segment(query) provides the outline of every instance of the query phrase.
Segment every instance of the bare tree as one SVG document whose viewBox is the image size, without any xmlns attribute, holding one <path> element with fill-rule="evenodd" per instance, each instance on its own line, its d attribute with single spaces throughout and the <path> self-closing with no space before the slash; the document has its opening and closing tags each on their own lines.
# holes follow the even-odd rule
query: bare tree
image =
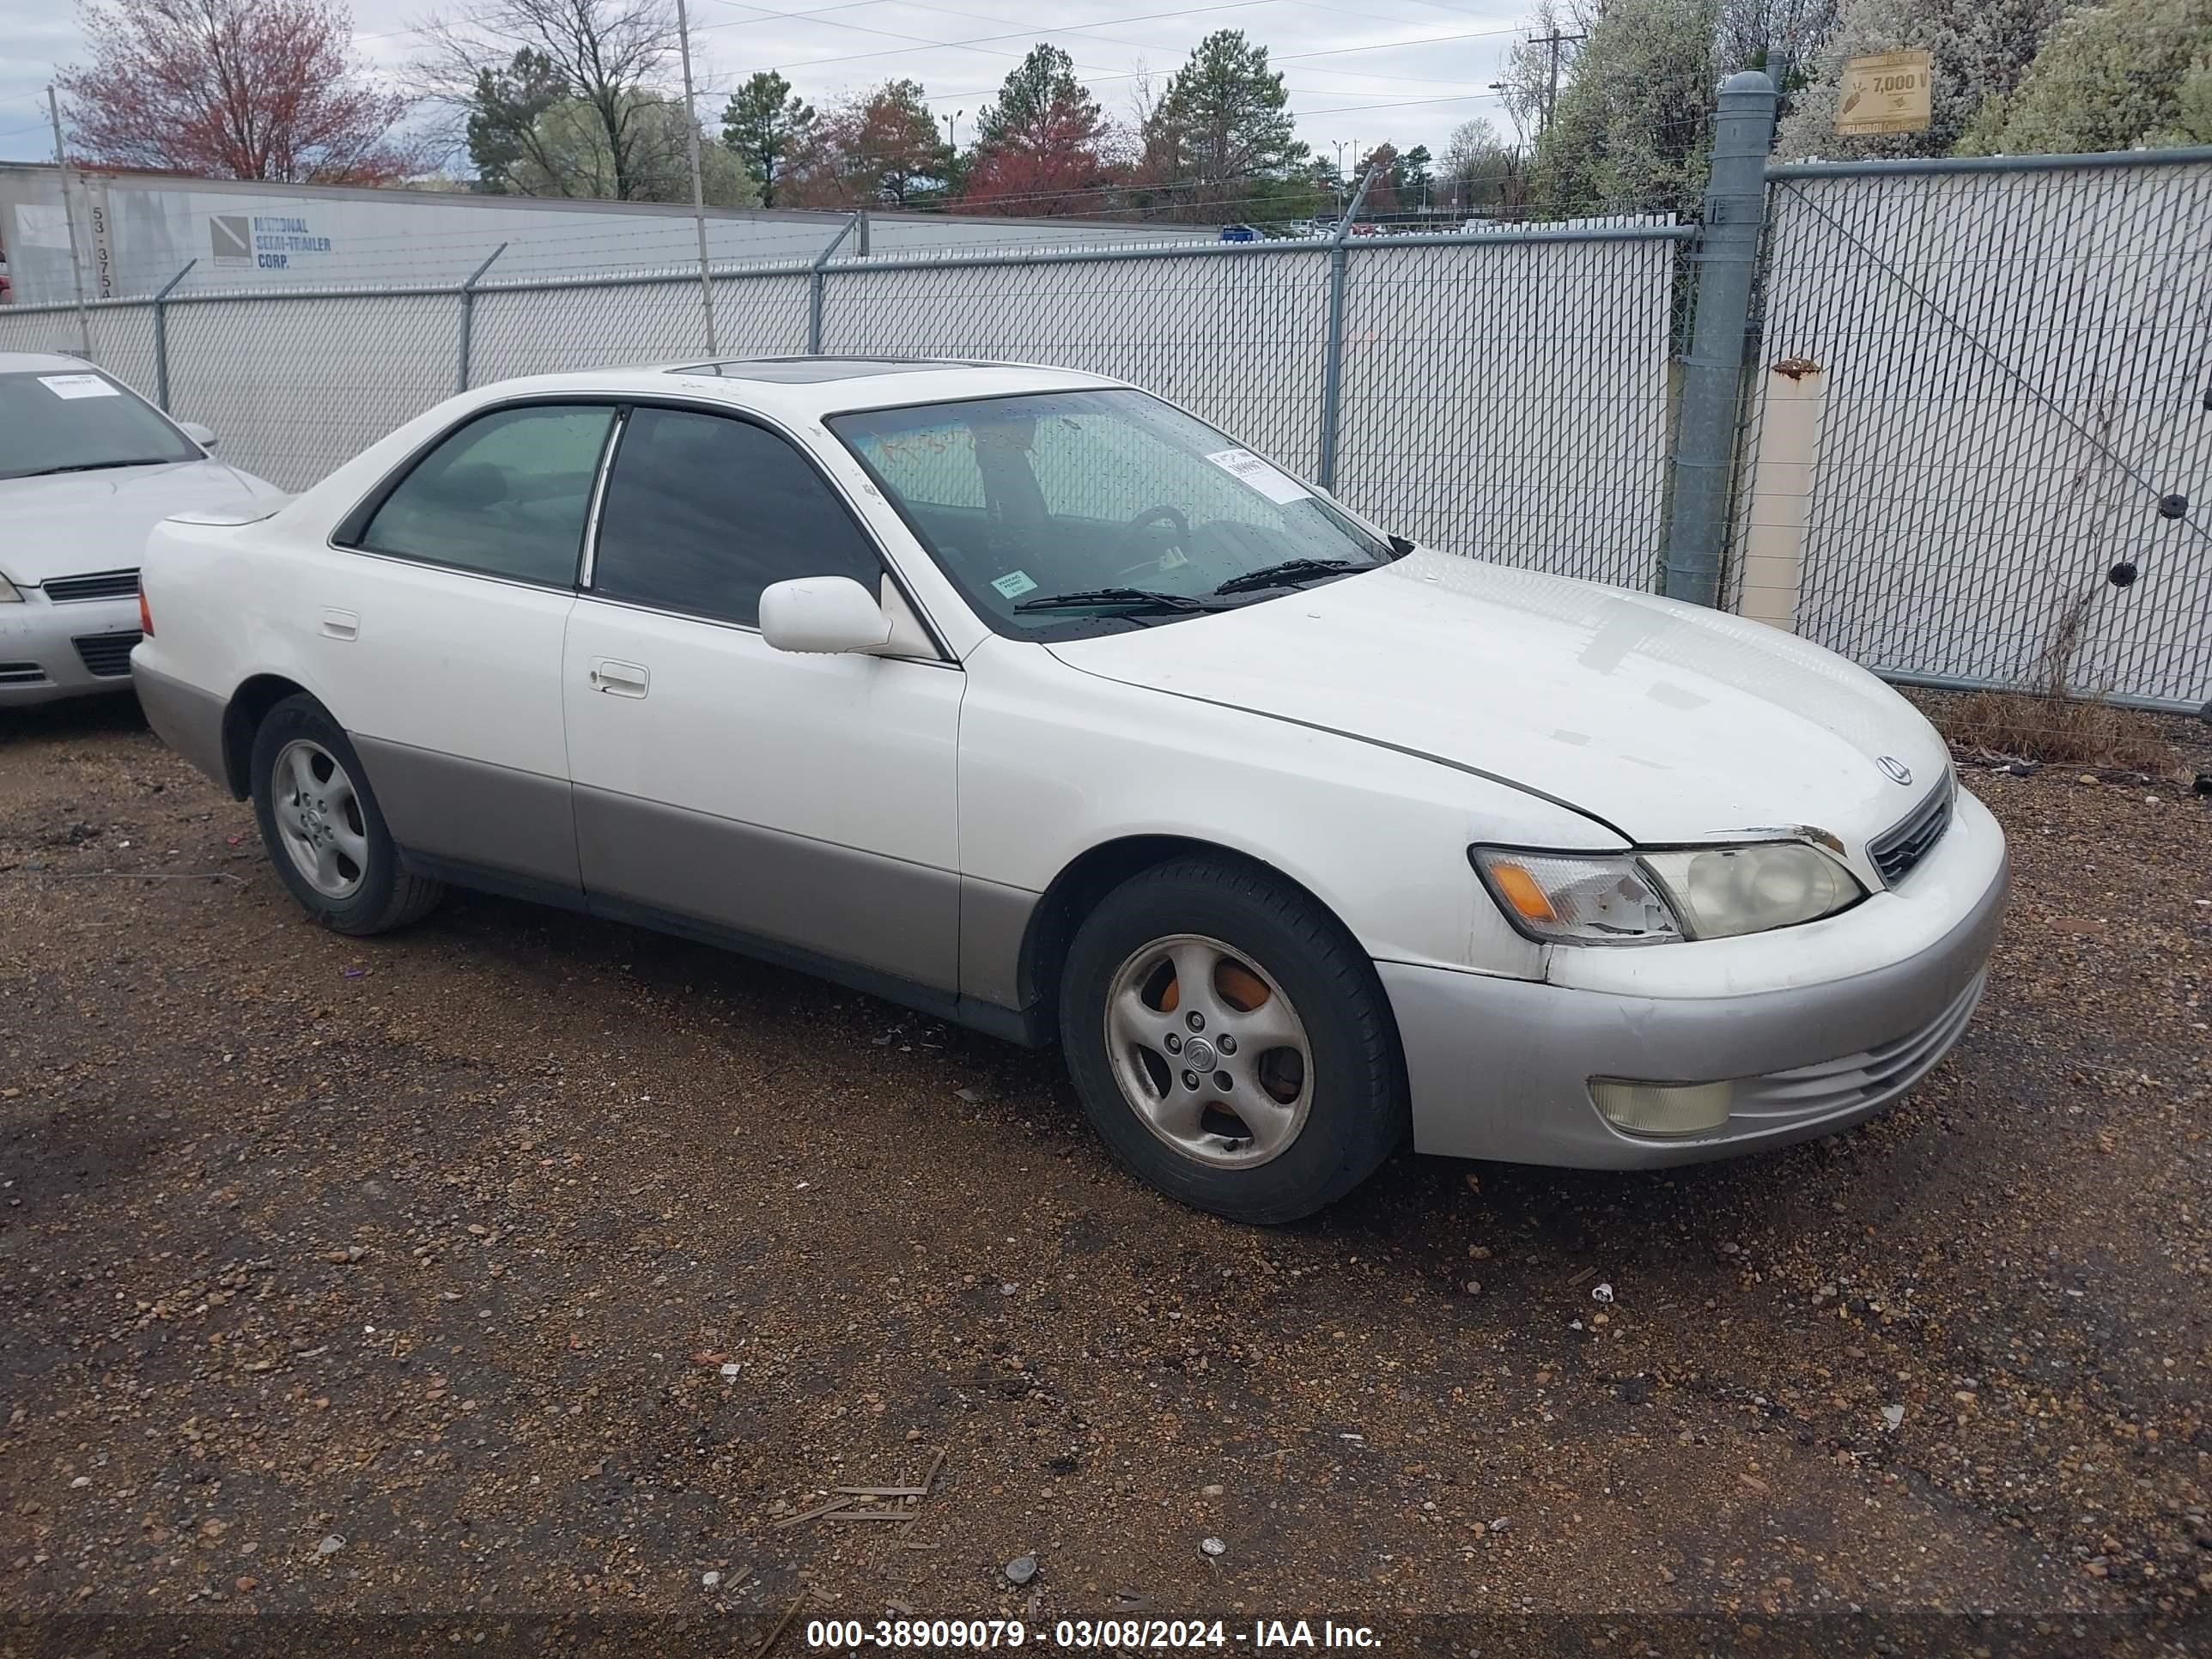
<svg viewBox="0 0 2212 1659">
<path fill-rule="evenodd" d="M 1788 93 L 1794 87 L 1780 85 L 1784 79 L 1797 84 L 1808 76 L 1811 60 L 1837 29 L 1840 0 L 1725 0 L 1721 10 L 1717 46 L 1718 62 L 1724 73 L 1744 68 L 1759 68 L 1776 75 L 1779 88 Z"/>
<path fill-rule="evenodd" d="M 1465 215 L 1485 217 L 1507 217 L 1527 204 L 1528 159 L 1526 152 L 1504 139 L 1490 119 L 1476 117 L 1454 129 L 1441 161 L 1437 182 L 1449 192 L 1451 206 Z"/>
<path fill-rule="evenodd" d="M 424 94 L 451 112 L 457 140 L 464 135 L 480 172 L 495 188 L 518 188 L 517 179 L 542 180 L 538 193 L 650 200 L 660 193 L 672 170 L 683 167 L 681 123 L 666 119 L 665 109 L 679 40 L 671 0 L 466 0 L 462 9 L 434 17 L 423 28 L 429 46 L 415 70 Z M 591 129 L 589 178 L 578 167 L 573 122 L 580 118 Z M 563 118 L 544 118 L 556 109 Z"/>
</svg>

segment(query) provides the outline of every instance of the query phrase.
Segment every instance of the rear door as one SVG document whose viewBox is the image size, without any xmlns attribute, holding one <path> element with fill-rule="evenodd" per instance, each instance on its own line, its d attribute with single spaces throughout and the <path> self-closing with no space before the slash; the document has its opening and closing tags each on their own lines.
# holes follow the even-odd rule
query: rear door
<svg viewBox="0 0 2212 1659">
<path fill-rule="evenodd" d="M 846 575 L 897 600 L 876 549 L 836 488 L 797 447 L 769 428 L 720 413 L 642 405 L 629 411 L 616 442 L 586 583 L 568 629 L 562 691 L 582 878 L 592 908 L 611 915 L 692 921 L 703 933 L 949 992 L 957 984 L 957 743 L 963 674 L 916 634 L 913 656 L 793 654 L 770 648 L 757 629 L 759 593 L 772 582 L 800 576 Z"/>
<path fill-rule="evenodd" d="M 421 863 L 467 866 L 471 878 L 536 895 L 542 887 L 574 892 L 579 884 L 561 701 L 562 639 L 574 599 L 586 523 L 616 410 L 610 404 L 559 403 L 505 407 L 472 416 L 429 449 L 340 527 L 326 579 L 312 584 L 311 615 L 299 617 L 324 695 L 356 744 L 395 839 Z"/>
</svg>

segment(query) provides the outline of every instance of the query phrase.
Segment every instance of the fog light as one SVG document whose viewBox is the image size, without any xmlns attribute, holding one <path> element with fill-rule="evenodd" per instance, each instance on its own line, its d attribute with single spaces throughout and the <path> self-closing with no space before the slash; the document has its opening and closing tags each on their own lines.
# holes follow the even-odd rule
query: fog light
<svg viewBox="0 0 2212 1659">
<path fill-rule="evenodd" d="M 1617 1127 L 1627 1133 L 1650 1136 L 1681 1136 L 1715 1131 L 1725 1125 L 1730 1112 L 1732 1085 L 1727 1082 L 1682 1085 L 1667 1085 L 1629 1080 L 1592 1079 L 1589 1085 L 1592 1097 L 1603 1115 Z"/>
</svg>

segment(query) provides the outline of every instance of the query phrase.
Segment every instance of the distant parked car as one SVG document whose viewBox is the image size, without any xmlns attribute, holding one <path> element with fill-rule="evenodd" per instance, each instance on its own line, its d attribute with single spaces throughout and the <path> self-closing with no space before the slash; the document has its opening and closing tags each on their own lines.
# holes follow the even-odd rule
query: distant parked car
<svg viewBox="0 0 2212 1659">
<path fill-rule="evenodd" d="M 138 596 L 141 559 L 149 529 L 171 513 L 248 498 L 282 501 L 282 491 L 209 455 L 215 434 L 200 426 L 173 422 L 120 383 L 82 360 L 57 355 L 0 353 L 0 707 L 129 689 L 131 650 L 140 639 Z"/>
<path fill-rule="evenodd" d="M 1223 242 L 1246 243 L 1259 241 L 1262 239 L 1260 232 L 1249 225 L 1237 224 L 1225 227 L 1220 231 L 1218 240 Z"/>
<path fill-rule="evenodd" d="M 1121 382 L 1043 368 L 811 357 L 556 375 L 483 387 L 428 411 L 287 506 L 167 520 L 150 545 L 138 691 L 161 735 L 254 806 L 275 869 L 312 917 L 346 934 L 373 934 L 424 915 L 448 881 L 549 902 L 756 952 L 1020 1042 L 1057 1041 L 1101 1138 L 1161 1191 L 1249 1222 L 1300 1217 L 1352 1189 L 1401 1144 L 1458 1156 L 1594 1167 L 1659 1165 L 1771 1146 L 1856 1123 L 1907 1090 L 1957 1041 L 1976 1005 L 2007 888 L 2004 839 L 1921 714 L 1869 674 L 1790 635 L 1709 610 L 1416 549 L 1182 410 Z"/>
</svg>

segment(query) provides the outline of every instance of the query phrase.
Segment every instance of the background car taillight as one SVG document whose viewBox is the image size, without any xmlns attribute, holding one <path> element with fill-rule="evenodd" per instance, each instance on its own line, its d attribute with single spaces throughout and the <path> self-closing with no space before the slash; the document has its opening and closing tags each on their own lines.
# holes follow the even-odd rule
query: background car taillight
<svg viewBox="0 0 2212 1659">
<path fill-rule="evenodd" d="M 155 633 L 146 594 L 142 588 L 138 594 L 138 606 L 142 634 L 147 637 L 152 637 Z"/>
</svg>

